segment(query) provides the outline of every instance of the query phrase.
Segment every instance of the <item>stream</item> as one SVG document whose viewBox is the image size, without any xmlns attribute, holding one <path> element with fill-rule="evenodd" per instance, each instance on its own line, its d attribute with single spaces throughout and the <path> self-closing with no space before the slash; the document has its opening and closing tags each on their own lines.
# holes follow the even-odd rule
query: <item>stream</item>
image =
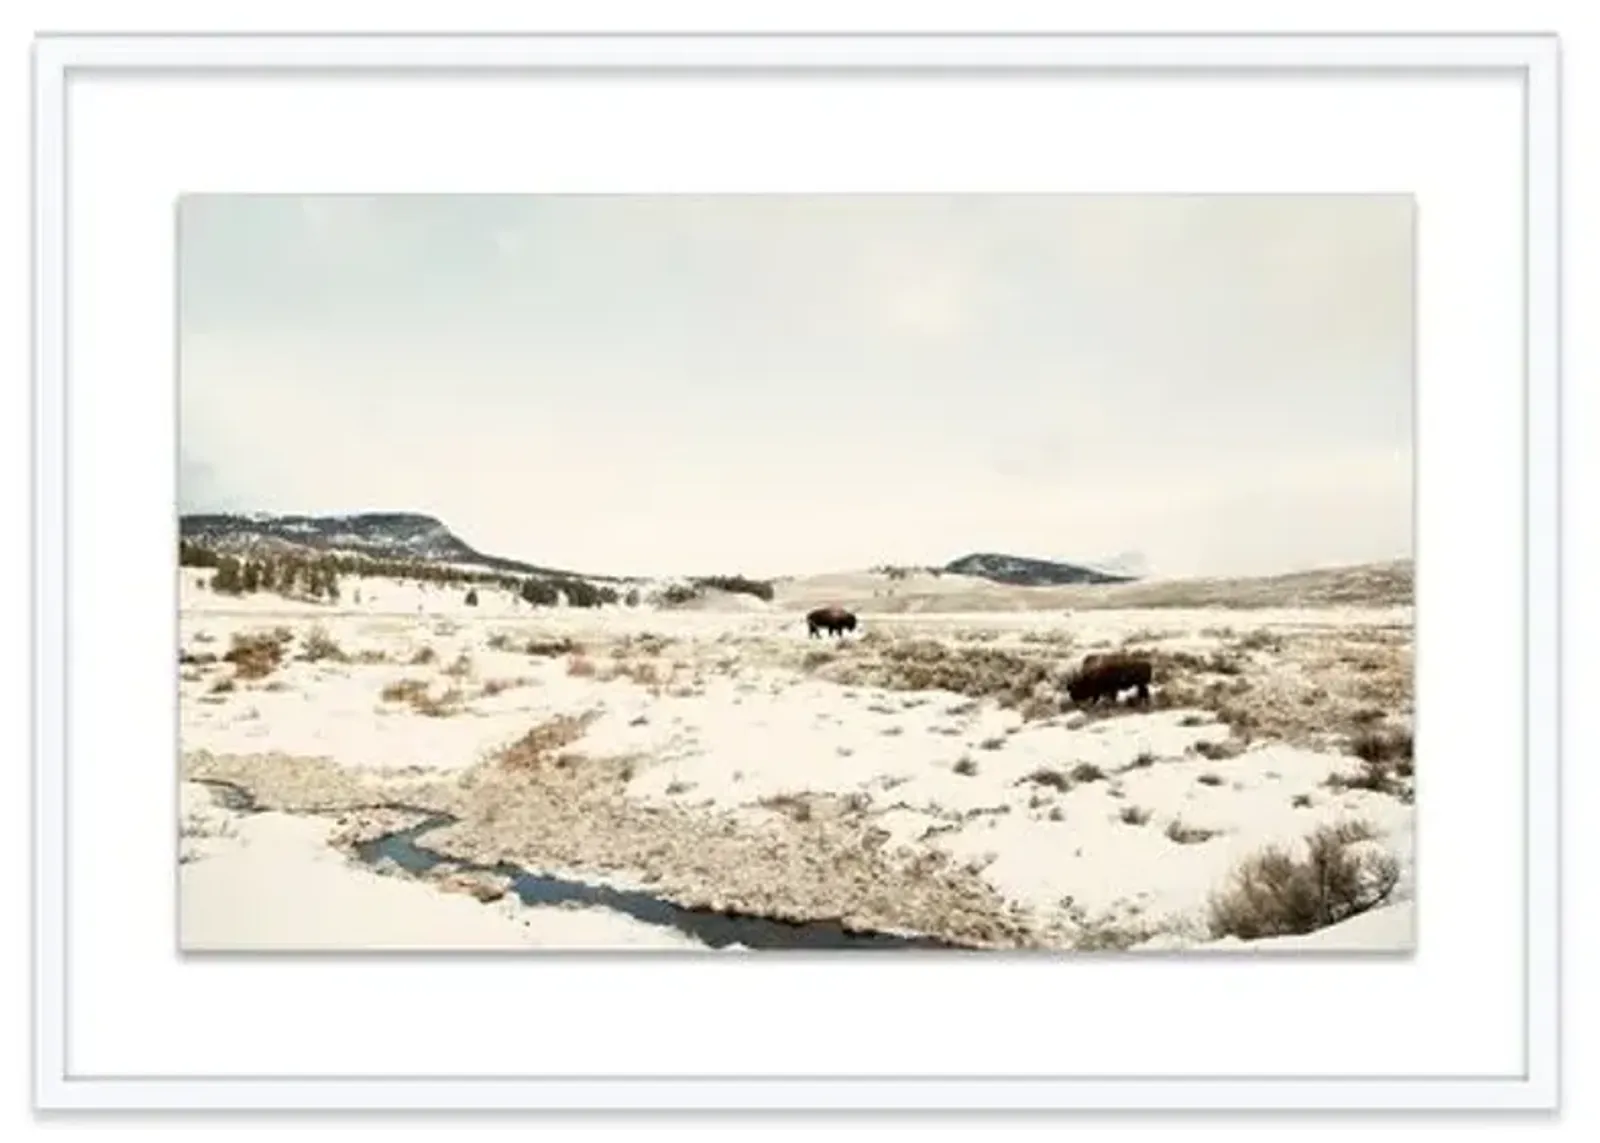
<svg viewBox="0 0 1600 1143">
<path fill-rule="evenodd" d="M 569 903 L 610 909 L 648 924 L 670 927 L 714 949 L 737 945 L 752 949 L 901 949 L 958 950 L 964 946 L 930 937 L 854 931 L 833 920 L 794 922 L 760 916 L 684 907 L 648 893 L 540 874 L 512 864 L 483 865 L 462 861 L 418 844 L 422 834 L 454 823 L 455 817 L 413 806 L 391 807 L 426 816 L 409 826 L 380 836 L 354 847 L 358 859 L 372 868 L 389 861 L 412 875 L 423 875 L 444 862 L 461 872 L 493 874 L 511 880 L 511 891 L 527 906 L 555 906 Z M 262 812 L 246 791 L 230 782 L 201 780 L 203 784 L 219 792 L 224 805 L 240 813 Z"/>
</svg>

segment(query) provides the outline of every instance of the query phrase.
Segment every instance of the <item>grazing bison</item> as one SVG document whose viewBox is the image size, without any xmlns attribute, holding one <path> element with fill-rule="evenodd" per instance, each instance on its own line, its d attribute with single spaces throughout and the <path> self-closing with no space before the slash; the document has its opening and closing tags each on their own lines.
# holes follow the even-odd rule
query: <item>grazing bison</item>
<svg viewBox="0 0 1600 1143">
<path fill-rule="evenodd" d="M 820 630 L 840 637 L 844 632 L 856 630 L 857 618 L 853 613 L 837 607 L 821 607 L 813 610 L 806 615 L 809 637 L 816 637 Z"/>
<path fill-rule="evenodd" d="M 1152 664 L 1149 658 L 1126 655 L 1107 655 L 1095 654 L 1089 656 L 1077 672 L 1067 680 L 1067 691 L 1075 704 L 1090 705 L 1105 697 L 1114 703 L 1123 690 L 1136 688 L 1138 702 L 1149 703 L 1149 686 L 1152 680 Z"/>
</svg>

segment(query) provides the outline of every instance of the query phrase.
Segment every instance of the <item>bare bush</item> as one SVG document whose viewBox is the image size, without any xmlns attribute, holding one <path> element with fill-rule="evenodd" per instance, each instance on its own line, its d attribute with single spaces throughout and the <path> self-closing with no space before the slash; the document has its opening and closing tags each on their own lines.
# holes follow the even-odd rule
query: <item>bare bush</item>
<svg viewBox="0 0 1600 1143">
<path fill-rule="evenodd" d="M 1197 754 L 1208 760 L 1216 761 L 1229 759 L 1237 756 L 1243 752 L 1245 746 L 1240 741 L 1231 738 L 1221 742 L 1205 740 L 1195 743 L 1194 749 Z"/>
<path fill-rule="evenodd" d="M 235 666 L 236 677 L 245 680 L 264 678 L 277 670 L 283 661 L 286 645 L 292 641 L 293 635 L 288 629 L 280 627 L 268 632 L 239 633 L 232 637 L 230 649 L 222 658 Z"/>
<path fill-rule="evenodd" d="M 1358 768 L 1331 775 L 1324 783 L 1330 788 L 1338 791 L 1357 789 L 1390 795 L 1409 803 L 1413 798 L 1412 780 L 1414 776 L 1413 744 L 1411 731 L 1406 730 L 1365 730 L 1355 734 L 1349 749 L 1361 762 Z"/>
<path fill-rule="evenodd" d="M 888 641 L 877 645 L 877 654 L 852 654 L 831 660 L 808 656 L 804 662 L 808 670 L 833 664 L 829 675 L 834 681 L 900 691 L 944 690 L 976 700 L 993 699 L 1002 707 L 1018 711 L 1027 722 L 1047 718 L 1059 711 L 1059 687 L 1054 663 L 1042 653 L 1035 656 L 1004 648 L 974 646 L 970 642 L 948 644 L 934 639 L 921 638 Z"/>
<path fill-rule="evenodd" d="M 1373 828 L 1365 821 L 1351 820 L 1321 827 L 1304 840 L 1302 855 L 1272 845 L 1247 859 L 1233 873 L 1227 888 L 1211 898 L 1209 923 L 1213 937 L 1234 936 L 1244 940 L 1307 933 L 1337 923 L 1378 906 L 1388 899 L 1399 879 L 1399 864 L 1392 855 L 1355 847 L 1374 838 Z"/>
<path fill-rule="evenodd" d="M 1062 772 L 1048 768 L 1040 768 L 1027 775 L 1021 780 L 1038 785 L 1050 787 L 1062 792 L 1069 791 L 1072 787 L 1072 782 L 1068 775 Z"/>
<path fill-rule="evenodd" d="M 533 638 L 528 640 L 523 647 L 524 653 L 532 657 L 545 658 L 553 658 L 580 652 L 584 649 L 568 637 L 562 637 L 554 640 Z"/>
<path fill-rule="evenodd" d="M 463 696 L 458 689 L 451 688 L 435 698 L 430 692 L 429 685 L 423 680 L 408 678 L 385 685 L 379 696 L 386 702 L 405 703 L 419 714 L 429 717 L 447 717 L 459 711 Z"/>
<path fill-rule="evenodd" d="M 1168 826 L 1165 832 L 1166 837 L 1173 842 L 1180 845 L 1201 844 L 1218 835 L 1221 831 L 1187 825 L 1179 819 L 1174 819 Z"/>
<path fill-rule="evenodd" d="M 579 716 L 561 715 L 533 727 L 527 733 L 500 752 L 498 762 L 502 767 L 513 770 L 525 770 L 539 768 L 558 756 L 557 752 L 581 739 L 599 713 L 591 711 Z"/>
<path fill-rule="evenodd" d="M 304 637 L 300 658 L 305 661 L 312 662 L 326 661 L 347 662 L 349 657 L 333 637 L 323 627 L 317 626 Z"/>
</svg>

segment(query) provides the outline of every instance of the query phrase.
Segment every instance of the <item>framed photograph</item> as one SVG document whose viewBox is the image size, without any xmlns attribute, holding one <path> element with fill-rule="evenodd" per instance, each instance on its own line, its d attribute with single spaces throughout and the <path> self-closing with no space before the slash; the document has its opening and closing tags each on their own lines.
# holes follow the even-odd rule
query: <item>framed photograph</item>
<svg viewBox="0 0 1600 1143">
<path fill-rule="evenodd" d="M 36 1105 L 50 1108 L 1007 1109 L 1553 1108 L 1558 1079 L 1558 47 L 1550 36 L 665 35 L 44 37 L 36 42 Z"/>
</svg>

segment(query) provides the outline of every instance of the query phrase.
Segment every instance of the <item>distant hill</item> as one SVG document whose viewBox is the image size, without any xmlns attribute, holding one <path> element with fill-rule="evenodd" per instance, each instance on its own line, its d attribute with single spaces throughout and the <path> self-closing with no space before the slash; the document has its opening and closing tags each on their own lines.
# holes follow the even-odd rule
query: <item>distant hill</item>
<svg viewBox="0 0 1600 1143">
<path fill-rule="evenodd" d="M 1018 586 L 1054 586 L 1074 584 L 1109 584 L 1134 582 L 1138 576 L 1079 565 L 1047 560 L 994 553 L 973 553 L 951 561 L 942 570 L 947 573 L 977 577 L 1004 584 Z"/>
<path fill-rule="evenodd" d="M 248 555 L 305 551 L 369 557 L 377 560 L 418 561 L 462 568 L 523 575 L 568 577 L 600 582 L 622 582 L 618 577 L 565 571 L 480 552 L 456 536 L 442 521 L 424 514 L 397 512 L 376 512 L 342 516 L 194 514 L 180 516 L 180 538 L 227 554 Z"/>
</svg>

